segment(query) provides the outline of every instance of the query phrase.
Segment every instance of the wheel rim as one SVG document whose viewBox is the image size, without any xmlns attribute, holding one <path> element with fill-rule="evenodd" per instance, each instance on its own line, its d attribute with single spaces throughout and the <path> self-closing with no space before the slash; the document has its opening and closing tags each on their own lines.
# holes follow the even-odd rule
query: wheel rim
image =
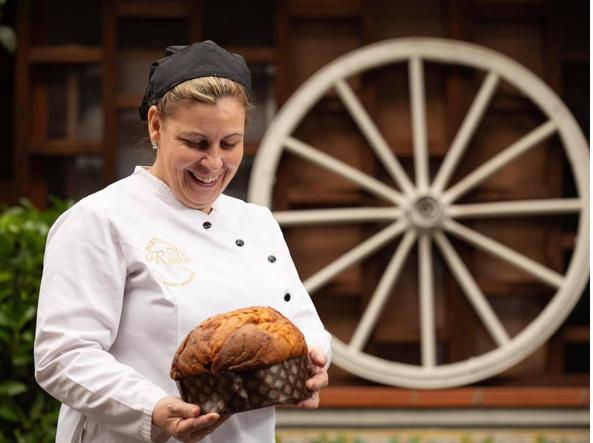
<svg viewBox="0 0 593 443">
<path fill-rule="evenodd" d="M 418 388 L 440 388 L 472 383 L 496 374 L 516 364 L 544 343 L 561 324 L 579 299 L 588 277 L 589 209 L 588 189 L 589 185 L 587 144 L 573 117 L 557 96 L 536 76 L 513 60 L 491 50 L 467 43 L 431 38 L 412 38 L 383 41 L 351 52 L 330 63 L 301 86 L 277 115 L 263 139 L 251 173 L 249 201 L 270 206 L 276 172 L 281 153 L 285 150 L 345 177 L 394 205 L 390 208 L 360 208 L 280 212 L 275 214 L 281 225 L 363 221 L 392 221 L 389 225 L 306 280 L 305 287 L 313 293 L 347 267 L 360 261 L 394 238 L 402 237 L 349 343 L 333 338 L 334 363 L 355 374 L 380 383 Z M 455 204 L 457 200 L 507 164 L 555 133 L 559 135 L 575 179 L 578 198 L 536 200 L 470 204 Z M 510 337 L 447 237 L 452 236 L 516 266 L 557 291 L 548 304 L 532 322 L 514 337 Z M 345 80 L 350 76 L 376 67 L 407 61 L 410 84 L 415 184 L 410 179 Z M 486 76 L 433 181 L 429 177 L 423 66 L 425 61 L 462 65 L 486 72 Z M 455 220 L 469 218 L 558 214 L 579 214 L 576 244 L 567 272 L 562 275 L 463 225 Z M 434 247 L 439 250 L 452 274 L 498 348 L 465 361 L 436 365 L 432 262 Z M 418 243 L 418 253 L 422 366 L 392 362 L 361 352 L 414 243 Z M 343 163 L 291 136 L 308 111 L 331 87 L 335 90 L 375 153 L 398 186 L 397 190 Z M 487 161 L 451 187 L 446 187 L 480 122 L 501 78 L 506 80 L 539 107 L 548 120 Z"/>
</svg>

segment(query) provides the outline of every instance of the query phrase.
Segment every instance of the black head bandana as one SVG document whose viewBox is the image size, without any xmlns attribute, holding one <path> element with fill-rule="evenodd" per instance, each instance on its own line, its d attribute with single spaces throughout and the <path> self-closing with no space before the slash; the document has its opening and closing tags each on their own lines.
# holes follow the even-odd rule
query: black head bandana
<svg viewBox="0 0 593 443">
<path fill-rule="evenodd" d="M 167 91 L 185 81 L 195 78 L 211 76 L 222 77 L 232 80 L 242 85 L 246 90 L 247 94 L 252 95 L 251 82 L 251 74 L 244 59 L 241 55 L 231 53 L 222 48 L 212 41 L 207 41 L 195 43 L 189 46 L 171 46 L 166 48 L 165 57 L 152 63 L 149 75 L 148 84 L 139 111 L 141 120 L 147 120 L 148 109 L 159 102 Z"/>
</svg>

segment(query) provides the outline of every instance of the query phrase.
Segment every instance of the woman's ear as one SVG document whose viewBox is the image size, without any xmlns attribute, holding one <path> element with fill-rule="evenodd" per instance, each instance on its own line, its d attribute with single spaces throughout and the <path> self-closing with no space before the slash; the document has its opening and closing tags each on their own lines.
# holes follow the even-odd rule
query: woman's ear
<svg viewBox="0 0 593 443">
<path fill-rule="evenodd" d="M 149 136 L 152 143 L 158 144 L 160 141 L 160 134 L 162 123 L 156 106 L 152 105 L 149 109 L 147 115 L 148 126 Z"/>
</svg>

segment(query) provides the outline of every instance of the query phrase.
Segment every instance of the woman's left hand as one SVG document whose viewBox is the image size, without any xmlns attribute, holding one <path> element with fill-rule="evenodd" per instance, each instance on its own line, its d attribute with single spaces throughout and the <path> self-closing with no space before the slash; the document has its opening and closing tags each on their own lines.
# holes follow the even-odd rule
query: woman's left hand
<svg viewBox="0 0 593 443">
<path fill-rule="evenodd" d="M 327 361 L 327 357 L 323 351 L 316 347 L 314 347 L 309 350 L 309 356 L 311 364 L 313 376 L 306 381 L 306 387 L 311 391 L 313 391 L 313 396 L 305 400 L 299 402 L 295 405 L 300 408 L 315 409 L 319 406 L 319 391 L 328 385 L 328 374 L 325 365 Z"/>
</svg>

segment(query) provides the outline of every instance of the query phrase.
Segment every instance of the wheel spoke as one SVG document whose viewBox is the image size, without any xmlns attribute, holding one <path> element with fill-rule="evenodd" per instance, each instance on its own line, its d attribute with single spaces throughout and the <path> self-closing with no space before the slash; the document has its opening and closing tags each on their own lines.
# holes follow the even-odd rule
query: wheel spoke
<svg viewBox="0 0 593 443">
<path fill-rule="evenodd" d="M 354 168 L 339 160 L 324 153 L 301 141 L 292 137 L 287 137 L 284 143 L 284 145 L 289 151 L 306 159 L 324 168 L 334 172 L 353 182 L 355 182 L 368 191 L 393 203 L 400 204 L 404 204 L 404 198 L 402 194 L 390 187 L 370 176 Z"/>
<path fill-rule="evenodd" d="M 541 199 L 539 200 L 531 200 L 500 202 L 460 205 L 452 205 L 447 212 L 451 217 L 458 218 L 476 218 L 537 215 L 552 214 L 561 214 L 578 212 L 584 207 L 580 199 Z"/>
<path fill-rule="evenodd" d="M 423 62 L 419 57 L 415 56 L 410 58 L 409 65 L 409 76 L 411 100 L 412 128 L 415 168 L 416 186 L 421 190 L 427 189 L 429 177 L 426 120 L 424 84 Z"/>
<path fill-rule="evenodd" d="M 511 340 L 507 332 L 468 270 L 445 235 L 441 232 L 436 232 L 434 237 L 437 244 L 454 276 L 462 288 L 471 304 L 495 342 L 498 346 L 502 346 Z"/>
<path fill-rule="evenodd" d="M 397 280 L 411 248 L 414 243 L 416 236 L 415 231 L 408 231 L 403 238 L 388 265 L 359 322 L 349 343 L 349 347 L 358 350 L 362 350 L 366 344 L 369 336 L 374 327 L 379 316 Z"/>
<path fill-rule="evenodd" d="M 525 256 L 498 242 L 491 239 L 475 231 L 452 220 L 448 220 L 444 225 L 446 230 L 482 250 L 502 259 L 508 262 L 536 277 L 545 283 L 555 288 L 559 288 L 562 284 L 564 279 L 563 276 Z"/>
<path fill-rule="evenodd" d="M 444 197 L 445 201 L 450 202 L 455 200 L 478 185 L 507 164 L 554 133 L 558 129 L 554 121 L 548 121 L 538 127 L 472 172 L 466 177 L 445 192 Z"/>
<path fill-rule="evenodd" d="M 372 120 L 350 87 L 345 81 L 340 79 L 334 85 L 337 92 L 346 107 L 368 142 L 381 160 L 383 164 L 394 180 L 407 195 L 413 191 L 413 186 L 406 173 Z"/>
<path fill-rule="evenodd" d="M 485 111 L 498 84 L 499 78 L 498 73 L 490 72 L 483 82 L 467 114 L 456 135 L 438 172 L 432 185 L 433 191 L 439 193 L 444 189 L 448 182 L 457 165 L 482 118 Z"/>
<path fill-rule="evenodd" d="M 392 221 L 402 217 L 402 211 L 397 208 L 375 208 L 365 207 L 363 208 L 345 208 L 331 209 L 309 210 L 283 211 L 278 211 L 274 212 L 274 216 L 280 225 L 284 226 L 293 225 L 324 224 L 334 223 L 339 224 L 345 223 L 360 222 Z"/>
<path fill-rule="evenodd" d="M 407 226 L 407 222 L 403 220 L 393 223 L 364 241 L 307 279 L 303 283 L 308 292 L 311 294 L 330 281 L 333 277 L 352 265 L 362 260 L 403 232 Z"/>
<path fill-rule="evenodd" d="M 434 367 L 436 363 L 436 332 L 435 317 L 432 257 L 431 244 L 431 240 L 429 236 L 425 234 L 419 238 L 419 261 L 418 272 L 420 295 L 420 304 L 421 348 L 421 353 L 422 365 L 426 368 Z"/>
</svg>

